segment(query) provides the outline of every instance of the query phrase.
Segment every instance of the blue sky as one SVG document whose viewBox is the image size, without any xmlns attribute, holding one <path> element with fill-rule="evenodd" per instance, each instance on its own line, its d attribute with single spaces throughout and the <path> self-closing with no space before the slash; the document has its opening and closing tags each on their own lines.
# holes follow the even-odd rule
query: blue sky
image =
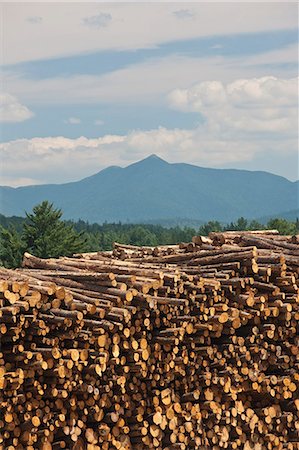
<svg viewBox="0 0 299 450">
<path fill-rule="evenodd" d="M 2 61 L 2 94 L 0 98 L 2 184 L 17 185 L 69 181 L 82 178 L 113 164 L 124 166 L 155 152 L 170 162 L 186 162 L 207 167 L 230 167 L 270 171 L 294 180 L 298 178 L 298 138 L 297 111 L 298 67 L 297 54 L 298 29 L 296 3 L 238 3 L 217 4 L 195 3 L 114 4 L 104 3 L 50 4 L 6 4 L 1 7 L 5 25 Z"/>
</svg>

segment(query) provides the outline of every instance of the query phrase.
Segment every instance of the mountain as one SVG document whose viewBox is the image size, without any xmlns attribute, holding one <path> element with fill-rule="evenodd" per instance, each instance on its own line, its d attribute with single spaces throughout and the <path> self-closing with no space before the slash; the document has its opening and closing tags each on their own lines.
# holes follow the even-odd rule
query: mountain
<svg viewBox="0 0 299 450">
<path fill-rule="evenodd" d="M 295 222 L 299 217 L 299 210 L 297 207 L 297 209 L 279 213 L 274 214 L 276 215 L 265 216 L 258 219 L 257 221 L 262 224 L 266 224 L 269 221 L 274 218 L 284 219 L 291 222 Z"/>
<path fill-rule="evenodd" d="M 40 185 L 15 188 L 7 187 L 0 187 L 0 212 L 6 216 L 17 215 L 22 216 L 35 205 L 43 200 L 48 200 L 63 210 L 65 219 L 80 219 L 101 223 L 105 221 L 139 222 L 140 223 L 179 220 L 197 220 L 201 221 L 216 220 L 227 222 L 235 220 L 241 216 L 248 218 L 269 217 L 274 216 L 282 211 L 289 211 L 298 209 L 298 192 L 299 182 L 292 182 L 282 177 L 265 172 L 230 169 L 210 169 L 182 163 L 171 164 L 152 154 L 148 158 L 123 168 L 113 166 L 103 170 L 96 174 L 77 182 L 55 185 Z"/>
</svg>

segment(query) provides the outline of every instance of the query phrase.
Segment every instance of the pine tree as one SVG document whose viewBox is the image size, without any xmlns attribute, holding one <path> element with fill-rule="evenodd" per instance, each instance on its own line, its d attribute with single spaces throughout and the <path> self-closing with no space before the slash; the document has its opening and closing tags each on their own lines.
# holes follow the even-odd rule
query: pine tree
<svg viewBox="0 0 299 450">
<path fill-rule="evenodd" d="M 290 222 L 285 219 L 280 218 L 276 218 L 269 221 L 268 220 L 267 227 L 269 229 L 276 229 L 278 230 L 280 234 L 287 235 L 292 235 L 296 234 L 297 230 L 296 229 L 296 223 L 294 222 Z"/>
<path fill-rule="evenodd" d="M 21 238 L 18 232 L 12 227 L 6 229 L 0 225 L 0 265 L 9 268 L 13 268 L 20 267 L 24 250 L 24 243 Z"/>
<path fill-rule="evenodd" d="M 55 209 L 52 204 L 47 201 L 43 201 L 42 203 L 34 207 L 31 214 L 26 213 L 27 219 L 23 228 L 23 238 L 26 250 L 36 256 L 46 258 L 50 257 L 69 256 L 76 252 L 80 252 L 85 250 L 86 240 L 83 233 L 77 233 L 72 226 L 67 224 L 61 220 L 62 212 L 60 209 Z"/>
</svg>

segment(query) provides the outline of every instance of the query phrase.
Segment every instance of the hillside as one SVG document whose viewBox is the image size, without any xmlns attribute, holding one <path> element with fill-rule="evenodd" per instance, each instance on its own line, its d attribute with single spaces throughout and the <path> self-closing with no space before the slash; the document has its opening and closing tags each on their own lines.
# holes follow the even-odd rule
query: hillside
<svg viewBox="0 0 299 450">
<path fill-rule="evenodd" d="M 139 222 L 179 220 L 218 220 L 224 222 L 235 220 L 241 216 L 248 218 L 268 217 L 280 215 L 281 211 L 290 211 L 298 209 L 298 182 L 292 182 L 282 177 L 265 172 L 259 172 L 231 169 L 209 169 L 181 163 L 171 164 L 153 155 L 143 160 L 123 168 L 113 166 L 83 180 L 66 184 L 29 186 L 16 188 L 0 187 L 0 212 L 7 216 L 15 215 L 24 216 L 25 211 L 31 210 L 34 205 L 45 199 L 50 201 L 63 210 L 65 219 L 81 219 L 101 223 L 105 221 Z"/>
</svg>

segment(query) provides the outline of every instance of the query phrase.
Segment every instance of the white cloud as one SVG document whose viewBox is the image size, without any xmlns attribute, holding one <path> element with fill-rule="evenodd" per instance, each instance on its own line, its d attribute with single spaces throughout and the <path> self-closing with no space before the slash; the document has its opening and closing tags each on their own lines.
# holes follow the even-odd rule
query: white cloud
<svg viewBox="0 0 299 450">
<path fill-rule="evenodd" d="M 99 29 L 105 27 L 107 27 L 110 22 L 111 22 L 112 18 L 111 14 L 107 13 L 99 13 L 99 14 L 83 18 L 82 23 L 86 26 L 93 29 Z"/>
<path fill-rule="evenodd" d="M 94 124 L 100 126 L 104 125 L 105 122 L 104 121 L 100 119 L 96 119 L 94 122 Z"/>
<path fill-rule="evenodd" d="M 223 47 L 223 45 L 221 44 L 217 44 L 213 45 L 209 48 L 217 50 L 219 49 L 222 49 Z"/>
<path fill-rule="evenodd" d="M 69 124 L 76 125 L 81 123 L 81 119 L 76 117 L 71 117 L 66 120 L 64 122 Z"/>
<path fill-rule="evenodd" d="M 202 82 L 190 88 L 184 89 L 177 89 L 170 93 L 169 98 L 171 106 L 182 111 L 192 111 L 201 113 L 206 121 L 205 127 L 220 136 L 235 133 L 252 133 L 256 135 L 260 133 L 271 133 L 297 136 L 298 116 L 298 78 L 288 79 L 281 79 L 271 76 L 260 77 L 262 78 L 240 79 L 227 84 L 217 81 L 210 81 Z"/>
<path fill-rule="evenodd" d="M 296 161 L 297 151 L 297 140 L 293 137 L 286 137 L 281 140 L 269 134 L 261 140 L 244 138 L 239 134 L 220 133 L 207 127 L 200 126 L 192 130 L 159 128 L 147 131 L 134 131 L 127 135 L 108 135 L 95 139 L 89 139 L 83 136 L 77 139 L 71 139 L 63 137 L 56 137 L 25 139 L 21 139 L 0 144 L 0 157 L 2 164 L 3 175 L 0 184 L 7 184 L 8 173 L 11 185 L 66 182 L 81 179 L 111 165 L 125 166 L 141 159 L 152 153 L 156 153 L 169 162 L 182 162 L 209 167 L 243 167 L 250 163 L 256 170 L 276 170 L 271 167 L 271 158 L 292 161 Z M 292 174 L 289 167 L 285 170 L 285 176 L 291 176 L 298 179 L 297 168 L 292 164 Z M 260 162 L 254 167 L 254 158 L 262 158 L 268 156 L 264 165 Z M 23 179 L 25 173 L 28 180 Z M 280 174 L 284 174 L 280 169 Z"/>
<path fill-rule="evenodd" d="M 193 138 L 195 134 L 195 130 L 173 129 L 168 129 L 161 127 L 157 129 L 148 131 L 135 131 L 129 134 L 127 138 L 127 142 L 129 146 L 135 149 L 138 149 L 143 152 L 155 153 L 168 152 L 173 155 L 176 151 L 176 148 L 181 154 L 181 150 L 186 150 L 193 145 Z"/>
<path fill-rule="evenodd" d="M 154 152 L 171 162 L 188 162 L 209 167 L 235 167 L 247 163 L 254 167 L 254 160 L 259 161 L 256 168 L 271 170 L 271 159 L 284 161 L 289 157 L 290 167 L 284 175 L 298 178 L 296 165 L 298 141 L 298 118 L 297 97 L 298 79 L 280 79 L 273 76 L 257 78 L 239 79 L 226 83 L 218 81 L 205 81 L 185 89 L 174 89 L 168 97 L 171 106 L 182 111 L 191 111 L 200 113 L 204 120 L 193 129 L 167 129 L 162 127 L 146 131 L 133 131 L 126 135 L 107 135 L 92 140 L 83 136 L 76 139 L 61 137 L 22 139 L 0 144 L 0 156 L 4 175 L 16 180 L 23 179 L 25 173 L 32 185 L 32 179 L 36 182 L 64 182 L 82 178 L 91 174 L 109 165 L 125 165 L 140 159 Z M 263 158 L 266 162 L 264 167 L 261 162 Z"/>
<path fill-rule="evenodd" d="M 14 177 L 6 176 L 4 173 L 1 179 L 1 186 L 18 187 L 22 186 L 26 186 L 42 184 L 44 183 L 44 180 L 38 180 L 33 178 L 23 177 L 18 178 Z"/>
<path fill-rule="evenodd" d="M 161 104 L 169 92 L 180 86 L 191 86 L 199 82 L 214 79 L 226 83 L 243 78 L 260 78 L 270 73 L 277 78 L 287 78 L 294 77 L 297 72 L 298 51 L 296 46 L 292 45 L 285 48 L 286 55 L 282 50 L 266 52 L 258 56 L 247 56 L 229 57 L 221 55 L 206 57 L 194 57 L 173 55 L 162 58 L 154 58 L 113 71 L 99 76 L 93 75 L 75 75 L 67 77 L 58 77 L 39 79 L 29 79 L 11 71 L 3 74 L 3 81 L 7 91 L 11 92 L 23 101 L 32 104 L 87 104 L 108 103 Z M 285 61 L 292 64 L 284 64 Z M 269 63 L 269 68 L 265 65 Z"/>
<path fill-rule="evenodd" d="M 39 184 L 47 182 L 65 182 L 82 178 L 85 176 L 90 175 L 108 165 L 117 163 L 121 157 L 121 155 L 125 148 L 126 136 L 120 136 L 106 135 L 100 138 L 92 139 L 82 136 L 75 139 L 66 138 L 61 136 L 53 137 L 25 139 L 20 139 L 0 144 L 0 155 L 1 165 L 0 172 L 2 171 L 0 184 L 7 184 L 6 179 L 16 180 L 13 184 L 16 185 L 17 181 L 24 178 L 25 173 L 31 184 Z"/>
<path fill-rule="evenodd" d="M 181 9 L 173 12 L 176 18 L 185 20 L 186 19 L 190 19 L 194 17 L 195 15 L 193 11 L 189 9 Z"/>
<path fill-rule="evenodd" d="M 6 93 L 2 93 L 4 94 L 0 94 L 0 122 L 21 122 L 33 117 L 34 114 L 25 106 L 20 103 L 16 97 Z"/>
<path fill-rule="evenodd" d="M 28 22 L 32 24 L 40 24 L 42 22 L 43 18 L 39 16 L 31 16 L 26 19 L 27 21 Z"/>
<path fill-rule="evenodd" d="M 3 18 L 3 31 L 5 38 L 2 61 L 5 64 L 14 64 L 20 62 L 60 57 L 102 50 L 115 50 L 148 48 L 172 41 L 192 39 L 199 37 L 229 35 L 239 33 L 250 33 L 297 28 L 297 6 L 295 2 L 279 2 L 275 3 L 259 2 L 238 2 L 214 3 L 202 2 L 186 4 L 180 9 L 195 13 L 191 20 L 178 20 L 175 14 L 177 4 L 157 2 L 151 3 L 106 3 L 104 12 L 99 11 L 103 3 L 72 3 L 30 2 L 26 3 L 6 2 L 2 4 Z M 89 18 L 89 25 L 99 27 L 97 39 L 88 26 L 82 26 L 83 18 Z M 43 17 L 42 21 L 37 28 L 25 19 L 29 17 Z M 109 27 L 99 26 L 108 21 L 101 14 L 111 15 L 114 20 L 108 20 Z"/>
</svg>

